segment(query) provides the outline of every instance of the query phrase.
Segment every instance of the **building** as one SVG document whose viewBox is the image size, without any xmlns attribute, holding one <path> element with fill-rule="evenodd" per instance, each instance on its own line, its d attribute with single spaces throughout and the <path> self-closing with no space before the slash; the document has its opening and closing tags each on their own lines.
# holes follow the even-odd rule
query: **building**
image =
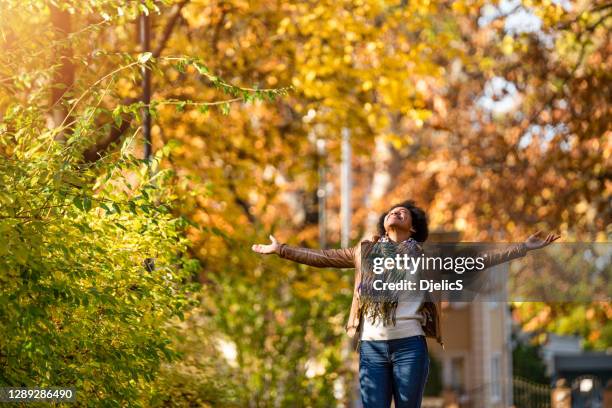
<svg viewBox="0 0 612 408">
<path fill-rule="evenodd" d="M 457 397 L 457 401 L 461 407 L 508 407 L 512 405 L 512 378 L 511 319 L 507 302 L 495 302 L 473 301 L 474 302 L 450 303 L 445 305 L 442 320 L 442 328 L 445 346 L 445 350 L 434 340 L 429 338 L 428 343 L 431 354 L 441 363 L 442 384 L 447 391 L 452 390 Z M 433 232 L 430 240 L 434 242 L 459 242 L 460 235 L 456 232 L 447 233 Z M 500 282 L 505 282 L 505 266 L 498 266 L 494 269 L 500 278 Z"/>
<path fill-rule="evenodd" d="M 604 394 L 607 386 L 609 387 L 612 382 L 612 354 L 603 352 L 587 352 L 582 350 L 580 336 L 561 336 L 553 334 L 548 334 L 547 342 L 542 348 L 542 354 L 547 367 L 547 372 L 551 377 L 553 384 L 561 381 L 570 388 L 572 407 L 581 408 L 593 408 L 604 407 Z"/>
</svg>

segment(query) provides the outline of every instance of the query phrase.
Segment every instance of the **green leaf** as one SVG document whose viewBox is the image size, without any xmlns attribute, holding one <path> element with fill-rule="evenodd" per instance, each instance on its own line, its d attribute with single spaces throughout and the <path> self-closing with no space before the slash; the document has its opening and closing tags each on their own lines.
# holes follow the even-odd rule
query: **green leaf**
<svg viewBox="0 0 612 408">
<path fill-rule="evenodd" d="M 138 58 L 138 62 L 141 64 L 144 64 L 152 58 L 152 53 L 150 52 L 144 52 L 146 53 L 141 53 Z M 147 9 L 147 13 L 148 15 L 148 11 Z"/>
<path fill-rule="evenodd" d="M 19 246 L 13 249 L 13 253 L 15 257 L 15 260 L 20 264 L 25 264 L 28 258 L 28 252 L 26 248 L 22 246 Z"/>
<path fill-rule="evenodd" d="M 73 202 L 73 203 L 79 210 L 83 211 L 84 209 L 83 202 L 81 198 L 81 197 L 76 196 L 78 197 L 74 197 Z"/>
<path fill-rule="evenodd" d="M 227 102 L 226 102 L 221 105 L 221 110 L 223 115 L 229 115 L 230 109 L 230 104 Z"/>
<path fill-rule="evenodd" d="M 121 126 L 123 120 L 122 115 L 123 110 L 121 105 L 115 108 L 112 113 L 113 120 L 115 124 L 117 127 Z"/>
<path fill-rule="evenodd" d="M 209 69 L 201 63 L 200 62 L 196 62 L 195 61 L 194 66 L 200 74 L 207 74 L 209 73 Z"/>
<path fill-rule="evenodd" d="M 87 197 L 84 197 L 82 202 L 83 208 L 86 212 L 92 209 L 92 201 L 90 197 L 86 196 Z"/>
<path fill-rule="evenodd" d="M 149 10 L 145 4 L 139 4 L 139 7 L 138 7 L 143 14 L 147 16 L 149 15 Z"/>
</svg>

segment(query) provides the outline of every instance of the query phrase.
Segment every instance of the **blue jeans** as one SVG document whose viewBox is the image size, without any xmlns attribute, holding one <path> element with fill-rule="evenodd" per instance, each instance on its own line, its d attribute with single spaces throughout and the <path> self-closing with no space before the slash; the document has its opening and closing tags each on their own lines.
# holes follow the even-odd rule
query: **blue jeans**
<svg viewBox="0 0 612 408">
<path fill-rule="evenodd" d="M 393 397 L 396 408 L 420 408 L 423 394 L 429 371 L 429 358 L 427 344 L 424 336 L 418 335 L 398 339 L 388 340 L 360 341 L 360 361 L 359 368 L 360 390 L 364 408 L 389 408 Z"/>
</svg>

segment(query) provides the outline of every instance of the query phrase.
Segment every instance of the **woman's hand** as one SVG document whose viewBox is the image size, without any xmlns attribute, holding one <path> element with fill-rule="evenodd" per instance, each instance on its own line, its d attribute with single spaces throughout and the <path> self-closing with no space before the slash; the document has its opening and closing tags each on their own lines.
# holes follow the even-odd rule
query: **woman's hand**
<svg viewBox="0 0 612 408">
<path fill-rule="evenodd" d="M 271 244 L 266 245 L 260 244 L 254 244 L 251 249 L 255 252 L 262 254 L 269 254 L 278 253 L 280 248 L 280 245 L 273 235 L 270 235 L 269 237 L 271 241 Z"/>
<path fill-rule="evenodd" d="M 541 231 L 538 231 L 532 235 L 528 237 L 524 243 L 528 251 L 529 250 L 533 250 L 542 248 L 550 244 L 561 237 L 553 233 L 549 233 L 545 239 L 542 239 Z"/>
</svg>

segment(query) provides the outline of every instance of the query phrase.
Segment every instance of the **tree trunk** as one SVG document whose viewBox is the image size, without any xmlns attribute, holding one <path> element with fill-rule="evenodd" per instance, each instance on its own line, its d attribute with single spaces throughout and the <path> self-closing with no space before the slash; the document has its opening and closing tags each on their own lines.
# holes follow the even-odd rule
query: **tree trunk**
<svg viewBox="0 0 612 408">
<path fill-rule="evenodd" d="M 55 32 L 55 38 L 59 43 L 57 47 L 56 52 L 60 66 L 54 73 L 52 80 L 53 85 L 50 98 L 51 116 L 51 127 L 57 127 L 69 124 L 68 111 L 67 107 L 62 103 L 73 86 L 75 77 L 75 67 L 72 61 L 73 54 L 68 36 L 71 32 L 71 14 L 66 10 L 62 10 L 53 5 L 50 5 L 50 17 L 51 23 Z M 61 129 L 57 135 L 56 140 L 66 140 L 66 133 L 65 129 Z"/>
<path fill-rule="evenodd" d="M 394 181 L 401 170 L 402 166 L 401 156 L 395 147 L 382 135 L 375 138 L 374 171 L 371 187 L 366 204 L 368 211 L 365 223 L 365 238 L 369 238 L 376 233 L 376 227 L 379 216 L 391 203 L 386 198 L 394 187 Z M 394 134 L 401 134 L 400 126 L 401 114 L 390 114 L 390 120 L 389 131 Z"/>
</svg>

